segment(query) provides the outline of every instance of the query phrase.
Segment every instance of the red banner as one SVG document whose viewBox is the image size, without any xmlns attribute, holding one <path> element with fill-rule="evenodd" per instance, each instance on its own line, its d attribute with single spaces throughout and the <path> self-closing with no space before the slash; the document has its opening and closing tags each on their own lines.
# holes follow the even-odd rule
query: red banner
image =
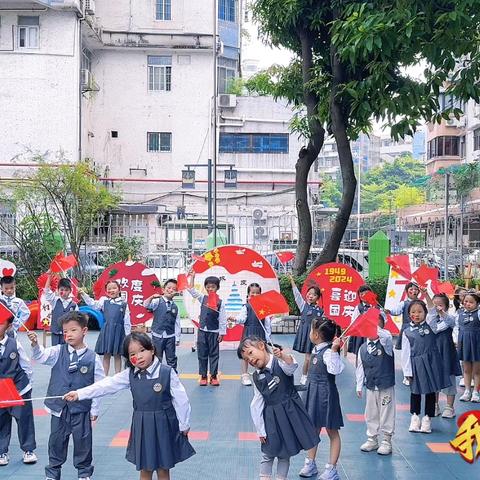
<svg viewBox="0 0 480 480">
<path fill-rule="evenodd" d="M 318 267 L 310 273 L 305 282 L 302 289 L 302 295 L 305 296 L 309 288 L 315 285 L 320 287 L 322 297 L 319 303 L 324 310 L 324 315 L 334 321 L 343 328 L 347 327 L 351 321 L 355 307 L 359 304 L 358 291 L 359 287 L 365 284 L 364 280 L 358 272 L 350 266 L 340 263 L 328 263 Z"/>
</svg>

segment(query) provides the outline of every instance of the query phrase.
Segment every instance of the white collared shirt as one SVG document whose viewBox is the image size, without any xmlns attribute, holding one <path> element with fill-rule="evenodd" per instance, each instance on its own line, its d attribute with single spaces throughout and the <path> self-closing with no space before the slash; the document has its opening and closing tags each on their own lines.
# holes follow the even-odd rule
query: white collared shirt
<svg viewBox="0 0 480 480">
<path fill-rule="evenodd" d="M 208 332 L 213 332 L 218 333 L 221 335 L 225 335 L 227 326 L 227 318 L 225 308 L 223 300 L 220 307 L 218 321 L 219 319 L 219 329 L 215 330 L 210 330 L 205 327 L 199 329 Z M 194 288 L 191 288 L 187 290 L 193 298 L 197 299 L 201 304 L 206 296 Z"/>
<path fill-rule="evenodd" d="M 92 299 L 88 294 L 82 292 L 81 295 L 86 304 L 92 308 L 99 311 L 103 311 L 105 302 L 109 302 L 119 304 L 125 303 L 121 297 L 111 298 L 104 296 L 101 297 L 97 300 Z M 124 329 L 125 335 L 129 335 L 131 332 L 130 312 L 127 302 L 124 317 Z"/>
<path fill-rule="evenodd" d="M 12 338 L 12 341 L 15 341 L 18 352 L 19 358 L 19 364 L 26 374 L 29 380 L 28 385 L 19 392 L 20 397 L 32 389 L 32 382 L 33 372 L 30 360 L 27 355 L 24 349 L 20 343 L 16 338 Z M 7 342 L 9 337 L 5 334 L 3 339 L 0 342 L 0 358 L 4 354 Z"/>
<path fill-rule="evenodd" d="M 251 402 L 250 408 L 252 419 L 256 429 L 257 433 L 260 437 L 266 437 L 266 432 L 263 415 L 264 406 L 265 406 L 264 400 L 262 395 L 253 382 L 254 390 L 254 396 Z M 291 376 L 292 377 L 298 366 L 298 364 L 292 354 L 293 364 L 288 364 L 281 359 L 277 359 L 280 367 L 286 375 Z M 269 354 L 270 357 L 265 368 L 272 370 L 271 369 L 274 357 L 273 354 Z M 257 369 L 257 373 L 261 370 Z"/>
<path fill-rule="evenodd" d="M 435 307 L 428 309 L 428 314 L 426 320 L 428 324 L 431 328 L 434 333 L 439 333 L 450 328 L 455 328 L 456 322 L 456 317 L 447 313 L 440 314 Z"/>
<path fill-rule="evenodd" d="M 239 314 L 235 319 L 236 324 L 245 324 L 248 315 L 247 306 L 248 305 L 243 305 L 241 310 Z M 271 316 L 268 316 L 264 319 L 263 324 L 268 338 L 269 337 L 271 336 Z"/>
<path fill-rule="evenodd" d="M 25 302 L 21 299 L 15 296 L 7 296 L 3 294 L 0 294 L 0 298 L 4 301 L 7 307 L 14 313 L 15 317 L 12 326 L 14 332 L 16 333 L 22 325 L 26 323 L 30 316 L 30 311 Z"/>
<path fill-rule="evenodd" d="M 78 390 L 79 400 L 92 398 L 93 399 L 116 393 L 124 389 L 130 388 L 130 369 L 127 368 L 111 377 L 107 377 L 102 380 L 84 388 Z M 172 397 L 172 402 L 179 424 L 180 431 L 185 431 L 189 429 L 191 409 L 190 403 L 184 387 L 180 381 L 178 376 L 172 367 L 170 375 L 170 393 Z M 153 363 L 146 369 L 147 373 L 147 379 L 158 378 L 161 369 L 156 367 L 159 363 L 158 357 L 154 357 Z M 140 370 L 135 367 L 135 374 Z"/>
<path fill-rule="evenodd" d="M 294 299 L 300 312 L 301 314 L 306 306 L 306 302 L 303 297 L 300 291 L 296 285 L 294 287 L 292 284 L 292 289 L 294 297 Z"/>
<path fill-rule="evenodd" d="M 59 358 L 62 345 L 58 345 L 46 348 L 45 348 L 37 343 L 35 347 L 32 348 L 32 359 L 42 364 L 53 367 L 57 362 Z M 94 382 L 104 379 L 105 375 L 102 362 L 99 355 L 95 354 Z M 99 410 L 99 400 L 93 400 L 90 412 L 92 416 L 98 416 Z M 52 415 L 59 417 L 61 416 L 61 411 L 53 411 L 44 405 L 45 410 Z M 88 347 L 86 346 L 76 350 L 78 357 L 82 356 L 86 351 Z M 75 349 L 72 346 L 68 345 L 68 349 L 70 356 L 70 360 L 72 360 L 72 355 Z"/>
<path fill-rule="evenodd" d="M 177 308 L 177 313 L 175 321 L 175 333 L 168 335 L 165 331 L 160 334 L 156 333 L 152 331 L 152 336 L 160 338 L 168 338 L 175 337 L 177 342 L 181 341 L 180 340 L 181 334 L 181 326 L 180 309 Z M 148 307 L 144 301 L 143 306 L 149 311 L 153 312 L 159 307 L 161 298 L 154 298 L 148 303 Z M 168 305 L 168 301 L 171 305 L 175 304 L 173 299 L 169 299 L 164 296 L 162 298 L 164 302 Z"/>
<path fill-rule="evenodd" d="M 55 307 L 57 300 L 60 300 L 64 309 L 68 307 L 69 305 L 73 300 L 73 296 L 70 295 L 67 299 L 65 299 L 61 297 L 55 292 L 50 289 L 48 289 L 43 292 L 44 297 L 47 302 L 51 304 L 52 308 L 56 308 Z M 76 310 L 78 310 L 78 306 L 74 301 L 75 309 Z"/>
<path fill-rule="evenodd" d="M 335 375 L 342 373 L 345 367 L 340 355 L 339 352 L 333 352 L 331 348 L 327 348 L 324 353 L 322 359 L 327 368 L 328 373 Z M 312 351 L 312 355 L 315 355 L 327 345 L 330 343 L 328 342 L 323 342 L 314 346 Z"/>
</svg>

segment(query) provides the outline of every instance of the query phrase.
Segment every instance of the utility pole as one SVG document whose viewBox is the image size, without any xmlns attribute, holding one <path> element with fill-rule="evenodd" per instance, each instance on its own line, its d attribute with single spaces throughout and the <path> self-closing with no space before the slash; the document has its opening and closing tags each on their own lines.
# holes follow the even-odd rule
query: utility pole
<svg viewBox="0 0 480 480">
<path fill-rule="evenodd" d="M 218 0 L 213 0 L 213 130 L 212 148 L 213 164 L 213 175 L 211 180 L 213 183 L 213 221 L 214 243 L 215 247 L 217 244 L 217 137 L 218 121 L 217 117 L 218 85 L 218 74 L 217 70 L 218 56 Z"/>
<path fill-rule="evenodd" d="M 445 172 L 445 208 L 444 231 L 444 281 L 448 280 L 448 235 L 449 207 L 449 177 L 451 175 L 447 172 Z"/>
</svg>

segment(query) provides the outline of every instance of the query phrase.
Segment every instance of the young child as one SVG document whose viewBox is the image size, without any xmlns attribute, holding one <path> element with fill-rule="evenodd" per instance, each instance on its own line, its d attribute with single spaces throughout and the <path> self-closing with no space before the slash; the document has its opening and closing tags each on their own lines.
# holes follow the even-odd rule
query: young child
<svg viewBox="0 0 480 480">
<path fill-rule="evenodd" d="M 21 326 L 27 322 L 30 316 L 30 311 L 24 301 L 16 296 L 15 292 L 16 286 L 14 277 L 10 276 L 3 276 L 0 281 L 1 292 L 0 299 L 14 314 L 15 316 L 13 323 L 7 334 L 11 336 L 15 335 Z"/>
<path fill-rule="evenodd" d="M 162 362 L 165 353 L 166 363 L 177 372 L 177 364 L 176 347 L 180 342 L 181 331 L 180 316 L 179 310 L 173 299 L 177 292 L 177 281 L 174 279 L 170 279 L 165 282 L 163 290 L 163 296 L 159 294 L 155 294 L 151 296 L 144 301 L 144 307 L 148 310 L 154 313 L 153 323 L 151 329 L 153 342 L 157 356 Z"/>
<path fill-rule="evenodd" d="M 28 401 L 22 406 L 13 406 L 9 408 L 0 408 L 0 466 L 6 466 L 9 462 L 8 451 L 11 437 L 12 417 L 16 419 L 20 447 L 23 452 L 23 463 L 30 464 L 37 462 L 37 458 L 34 452 L 36 448 L 34 420 L 32 405 L 32 401 Z M 7 335 L 7 331 L 15 318 L 12 316 L 5 321 L 0 323 L 0 378 L 12 378 L 19 393 L 25 399 L 30 399 L 32 391 L 31 379 L 33 373 L 29 359 L 19 341 Z"/>
<path fill-rule="evenodd" d="M 404 329 L 408 327 L 410 323 L 410 319 L 408 316 L 408 310 L 409 306 L 413 301 L 417 300 L 420 293 L 418 286 L 412 282 L 409 282 L 405 287 L 406 296 L 407 296 L 406 300 L 402 301 L 394 308 L 388 311 L 391 315 L 402 315 L 402 324 L 400 332 L 395 345 L 395 349 L 400 350 L 402 349 L 402 341 Z"/>
<path fill-rule="evenodd" d="M 61 476 L 61 469 L 67 458 L 69 439 L 72 435 L 74 448 L 73 463 L 78 472 L 79 480 L 89 480 L 93 473 L 92 458 L 92 428 L 91 421 L 97 420 L 99 407 L 98 402 L 87 400 L 73 404 L 68 404 L 62 397 L 73 388 L 82 388 L 104 378 L 104 373 L 101 360 L 85 343 L 85 338 L 87 331 L 88 318 L 80 312 L 73 311 L 63 316 L 61 322 L 66 344 L 53 346 L 46 349 L 39 345 L 36 333 L 31 331 L 27 334 L 32 346 L 33 359 L 41 363 L 52 367 L 50 380 L 47 391 L 47 397 L 58 397 L 45 400 L 45 408 L 51 415 L 51 430 L 48 444 L 49 464 L 45 469 L 46 475 L 46 480 L 59 480 Z"/>
<path fill-rule="evenodd" d="M 114 356 L 114 363 L 115 373 L 120 372 L 122 360 L 121 356 L 123 349 L 123 344 L 125 336 L 129 334 L 131 330 L 130 315 L 128 304 L 122 300 L 119 284 L 114 280 L 110 280 L 105 284 L 106 296 L 102 296 L 97 302 L 88 296 L 84 291 L 80 290 L 80 293 L 85 303 L 96 310 L 103 311 L 105 322 L 101 330 L 95 346 L 95 352 L 100 355 L 103 355 L 103 364 L 105 375 L 109 374 L 111 357 Z"/>
<path fill-rule="evenodd" d="M 51 276 L 50 272 L 46 272 L 49 273 L 45 286 L 44 292 L 45 300 L 52 305 L 52 310 L 50 330 L 51 334 L 51 342 L 52 346 L 65 343 L 65 341 L 61 325 L 60 318 L 67 313 L 78 310 L 78 305 L 72 300 L 72 285 L 70 280 L 66 278 L 62 278 L 59 280 L 57 293 L 51 290 Z"/>
<path fill-rule="evenodd" d="M 314 346 L 310 362 L 305 399 L 306 408 L 319 435 L 322 428 L 326 428 L 330 443 L 329 463 L 325 466 L 325 470 L 318 478 L 324 480 L 338 480 L 339 476 L 336 468 L 341 448 L 341 441 L 339 433 L 340 428 L 344 426 L 338 391 L 335 382 L 335 376 L 340 374 L 345 368 L 339 353 L 341 342 L 338 338 L 334 340 L 337 330 L 337 325 L 332 321 L 324 317 L 314 319 L 311 326 L 310 337 Z M 302 477 L 317 477 L 318 471 L 315 460 L 317 451 L 317 444 L 308 451 L 304 466 L 298 474 Z"/>
<path fill-rule="evenodd" d="M 443 369 L 450 378 L 450 386 L 441 391 L 447 396 L 447 404 L 442 413 L 442 418 L 455 418 L 454 404 L 456 393 L 456 376 L 461 376 L 462 374 L 457 352 L 454 344 L 452 335 L 456 320 L 454 316 L 448 314 L 450 303 L 448 297 L 444 294 L 436 294 L 432 300 L 425 290 L 425 297 L 429 311 L 427 317 L 427 322 L 435 334 L 436 343 L 440 354 Z M 438 403 L 439 394 L 437 391 L 436 396 L 435 416 L 441 415 Z"/>
<path fill-rule="evenodd" d="M 249 336 L 255 336 L 260 338 L 266 342 L 269 340 L 271 333 L 271 320 L 269 316 L 262 320 L 259 320 L 249 302 L 250 298 L 261 294 L 262 290 L 258 283 L 251 283 L 247 288 L 247 302 L 243 307 L 238 317 L 230 317 L 229 320 L 244 325 L 244 328 L 242 338 Z M 248 371 L 248 362 L 242 358 L 241 363 L 241 385 L 248 386 L 252 385 Z"/>
<path fill-rule="evenodd" d="M 311 286 L 306 293 L 305 301 L 303 298 L 292 276 L 290 274 L 290 280 L 295 301 L 301 314 L 300 323 L 297 330 L 293 346 L 293 350 L 305 354 L 300 384 L 305 385 L 307 381 L 307 375 L 310 362 L 310 358 L 313 347 L 310 337 L 310 330 L 313 319 L 322 317 L 323 313 L 323 309 L 318 306 L 318 302 L 321 297 L 320 289 L 316 286 Z"/>
<path fill-rule="evenodd" d="M 210 367 L 210 384 L 213 386 L 219 386 L 218 373 L 219 351 L 219 343 L 221 343 L 226 332 L 227 319 L 224 305 L 222 301 L 218 299 L 216 311 L 208 306 L 208 295 L 204 295 L 194 288 L 195 273 L 192 269 L 189 273 L 190 283 L 189 293 L 201 303 L 199 326 L 197 340 L 197 353 L 199 365 L 200 382 L 200 386 L 207 386 L 207 381 L 208 363 Z M 204 287 L 208 294 L 217 292 L 220 287 L 220 281 L 218 277 L 210 276 L 204 280 Z"/>
<path fill-rule="evenodd" d="M 393 342 L 391 333 L 383 329 L 385 319 L 380 315 L 378 335 L 368 338 L 368 342 L 360 347 L 356 372 L 356 389 L 358 398 L 362 397 L 363 386 L 366 386 L 366 397 L 365 416 L 367 428 L 367 441 L 361 445 L 360 450 L 366 452 L 376 451 L 381 455 L 388 455 L 392 453 L 392 447 L 391 440 L 394 433 L 395 425 L 395 366 L 393 348 Z M 384 437 L 379 445 L 378 438 L 381 433 Z"/>
<path fill-rule="evenodd" d="M 318 444 L 319 436 L 294 385 L 293 375 L 298 366 L 293 356 L 285 353 L 281 348 L 275 347 L 272 355 L 265 341 L 258 337 L 250 336 L 242 339 L 237 351 L 238 357 L 245 360 L 257 370 L 253 373 L 254 391 L 254 397 L 251 403 L 251 415 L 261 442 L 262 459 L 260 465 L 260 480 L 272 480 L 273 461 L 277 457 L 277 465 L 276 480 L 287 480 L 290 458 L 303 450 L 309 450 Z"/>
<path fill-rule="evenodd" d="M 479 313 L 480 297 L 478 293 L 474 292 L 467 292 L 464 298 L 463 305 L 464 309 L 459 311 L 458 316 L 458 325 L 459 329 L 458 342 L 458 354 L 459 358 L 463 363 L 463 369 L 465 388 L 464 394 L 460 397 L 460 401 L 471 401 L 476 403 L 480 402 L 480 322 Z M 471 390 L 472 378 L 474 383 L 474 390 L 472 394 Z"/>
<path fill-rule="evenodd" d="M 133 414 L 131 431 L 126 454 L 126 459 L 135 465 L 140 474 L 140 480 L 151 480 L 155 470 L 159 480 L 170 480 L 169 470 L 179 463 L 191 457 L 195 452 L 188 440 L 191 407 L 185 390 L 174 370 L 170 367 L 161 363 L 155 354 L 155 349 L 149 335 L 135 332 L 126 337 L 124 345 L 124 355 L 126 359 L 127 368 L 121 372 L 84 388 L 69 392 L 65 397 L 66 401 L 80 402 L 113 394 L 124 389 L 130 389 L 133 399 Z"/>
<path fill-rule="evenodd" d="M 409 380 L 411 392 L 410 401 L 410 411 L 412 415 L 409 432 L 431 433 L 431 419 L 435 414 L 436 393 L 442 389 L 450 386 L 450 378 L 443 368 L 442 361 L 437 346 L 435 335 L 432 329 L 426 321 L 427 313 L 427 308 L 424 302 L 419 300 L 413 300 L 409 305 L 407 313 L 412 322 L 404 329 L 402 343 L 401 363 L 405 378 Z M 420 420 L 422 394 L 425 395 L 425 416 Z"/>
</svg>

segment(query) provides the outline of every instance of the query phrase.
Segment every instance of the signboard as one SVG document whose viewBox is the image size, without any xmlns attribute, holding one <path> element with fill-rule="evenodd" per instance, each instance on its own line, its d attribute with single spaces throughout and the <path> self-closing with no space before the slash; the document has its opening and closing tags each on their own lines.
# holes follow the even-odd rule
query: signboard
<svg viewBox="0 0 480 480">
<path fill-rule="evenodd" d="M 195 171 L 193 170 L 182 170 L 182 188 L 187 189 L 194 189 L 195 187 Z"/>
</svg>

